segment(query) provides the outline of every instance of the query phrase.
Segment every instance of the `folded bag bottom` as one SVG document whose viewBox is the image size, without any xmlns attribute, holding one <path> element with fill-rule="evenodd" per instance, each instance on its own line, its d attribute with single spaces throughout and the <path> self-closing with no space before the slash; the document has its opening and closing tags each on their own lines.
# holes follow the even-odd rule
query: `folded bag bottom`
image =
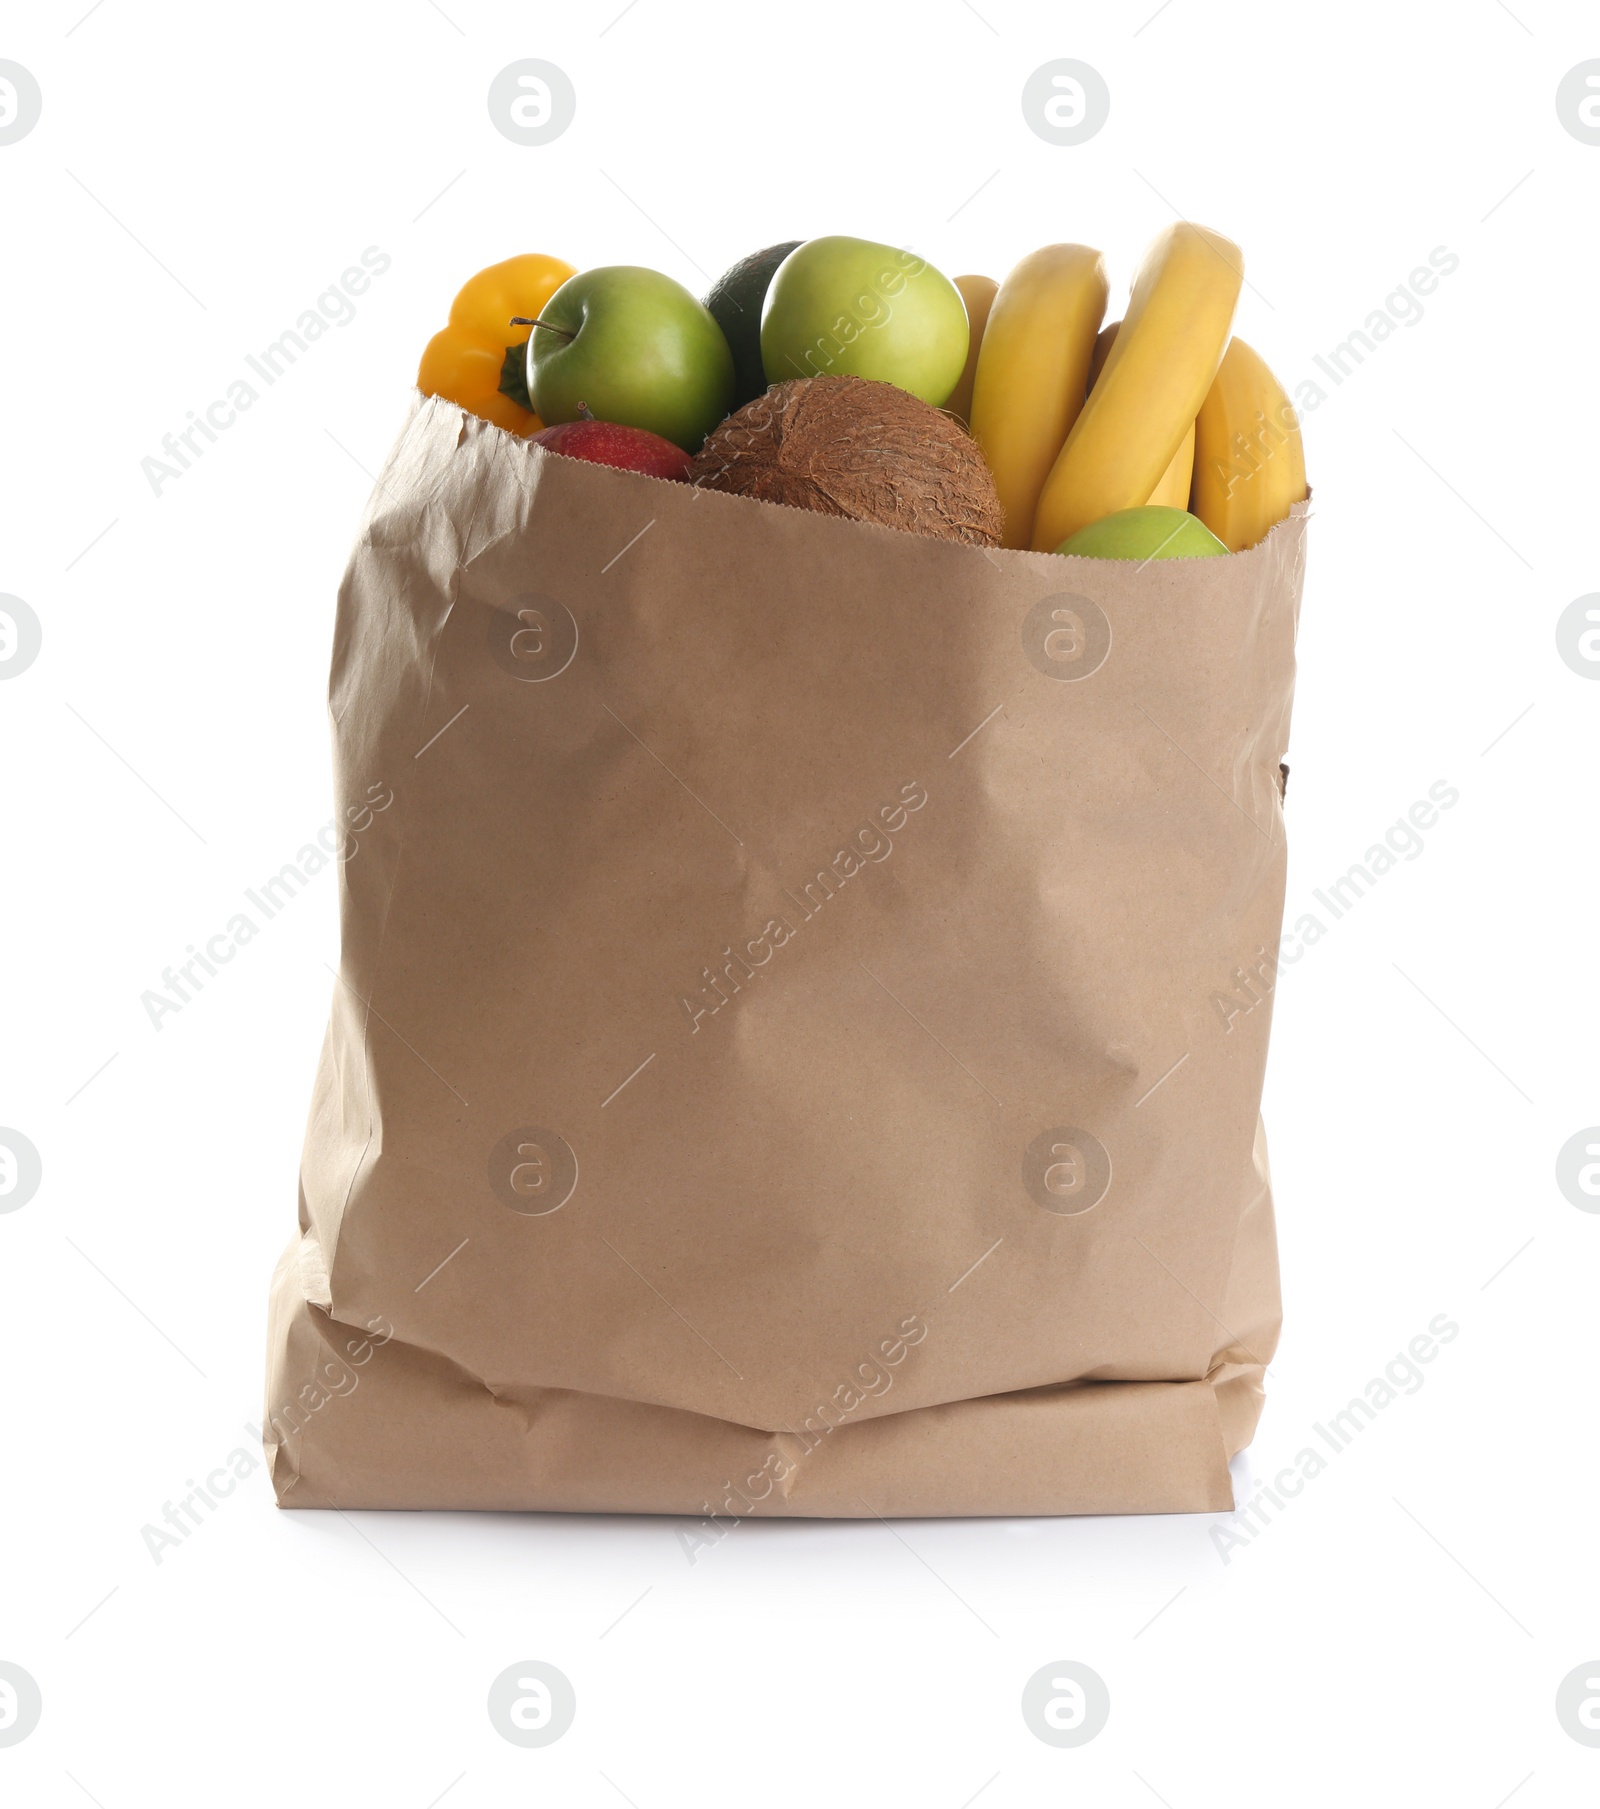
<svg viewBox="0 0 1600 1809">
<path fill-rule="evenodd" d="M 1263 1400 L 1260 1365 L 1224 1363 L 1200 1381 L 1082 1382 L 932 1406 L 806 1433 L 765 1431 L 671 1408 L 560 1389 L 495 1390 L 445 1357 L 341 1323 L 307 1297 L 298 1242 L 274 1274 L 271 1306 L 273 1359 L 264 1439 L 281 1507 L 652 1513 L 704 1519 L 708 1535 L 746 1517 L 874 1518 L 1221 1512 L 1234 1506 L 1227 1460 L 1251 1440 Z"/>
</svg>

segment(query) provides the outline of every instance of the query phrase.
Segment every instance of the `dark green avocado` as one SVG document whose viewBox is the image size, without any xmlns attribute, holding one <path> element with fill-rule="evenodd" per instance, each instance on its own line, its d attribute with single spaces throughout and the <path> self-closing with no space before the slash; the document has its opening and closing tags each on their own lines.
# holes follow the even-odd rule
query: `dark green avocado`
<svg viewBox="0 0 1600 1809">
<path fill-rule="evenodd" d="M 779 265 L 802 241 L 779 243 L 750 254 L 736 262 L 715 283 L 703 302 L 723 331 L 733 355 L 736 386 L 730 412 L 763 394 L 768 386 L 763 368 L 760 345 L 761 316 L 765 294 Z"/>
</svg>

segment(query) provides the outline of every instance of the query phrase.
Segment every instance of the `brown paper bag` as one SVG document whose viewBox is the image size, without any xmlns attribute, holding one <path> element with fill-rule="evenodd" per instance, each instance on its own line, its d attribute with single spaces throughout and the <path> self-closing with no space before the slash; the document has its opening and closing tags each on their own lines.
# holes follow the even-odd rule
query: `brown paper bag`
<svg viewBox="0 0 1600 1809">
<path fill-rule="evenodd" d="M 1288 733 L 1306 505 L 1249 553 L 1144 566 L 968 548 L 552 457 L 435 399 L 419 399 L 379 481 L 341 593 L 330 693 L 342 814 L 342 963 L 305 1141 L 298 1235 L 273 1280 L 265 1444 L 282 1505 L 662 1512 L 703 1518 L 709 1535 L 746 1515 L 992 1515 L 1218 1510 L 1232 1505 L 1227 1459 L 1252 1437 L 1280 1319 L 1268 1167 L 1258 1119 L 1285 870 L 1278 770 Z"/>
</svg>

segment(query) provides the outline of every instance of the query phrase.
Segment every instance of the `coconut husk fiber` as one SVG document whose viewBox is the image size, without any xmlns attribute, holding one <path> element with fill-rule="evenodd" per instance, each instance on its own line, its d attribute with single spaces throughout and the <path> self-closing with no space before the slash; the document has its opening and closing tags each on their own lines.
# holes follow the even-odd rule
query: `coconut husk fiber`
<svg viewBox="0 0 1600 1809">
<path fill-rule="evenodd" d="M 990 474 L 976 443 L 951 419 L 895 385 L 848 376 L 825 375 L 779 383 L 728 418 L 708 439 L 695 461 L 693 481 L 703 486 L 942 539 L 989 547 L 999 546 L 1004 518 Z"/>
</svg>

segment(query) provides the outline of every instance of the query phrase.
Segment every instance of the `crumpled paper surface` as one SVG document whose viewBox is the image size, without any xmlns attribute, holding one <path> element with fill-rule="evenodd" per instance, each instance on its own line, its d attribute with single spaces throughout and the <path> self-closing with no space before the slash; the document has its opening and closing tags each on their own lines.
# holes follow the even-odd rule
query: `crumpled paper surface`
<svg viewBox="0 0 1600 1809">
<path fill-rule="evenodd" d="M 282 1505 L 860 1516 L 1201 1511 L 1232 1506 L 1227 1459 L 1252 1436 L 1280 1318 L 1270 1185 L 1259 1113 L 1286 863 L 1278 768 L 1287 744 L 1307 505 L 1246 554 L 1137 565 L 977 550 L 599 468 L 535 449 L 435 398 L 419 398 L 379 479 L 341 591 L 330 690 L 341 821 L 342 958 L 301 1164 L 300 1230 L 272 1281 L 265 1444 Z"/>
</svg>

